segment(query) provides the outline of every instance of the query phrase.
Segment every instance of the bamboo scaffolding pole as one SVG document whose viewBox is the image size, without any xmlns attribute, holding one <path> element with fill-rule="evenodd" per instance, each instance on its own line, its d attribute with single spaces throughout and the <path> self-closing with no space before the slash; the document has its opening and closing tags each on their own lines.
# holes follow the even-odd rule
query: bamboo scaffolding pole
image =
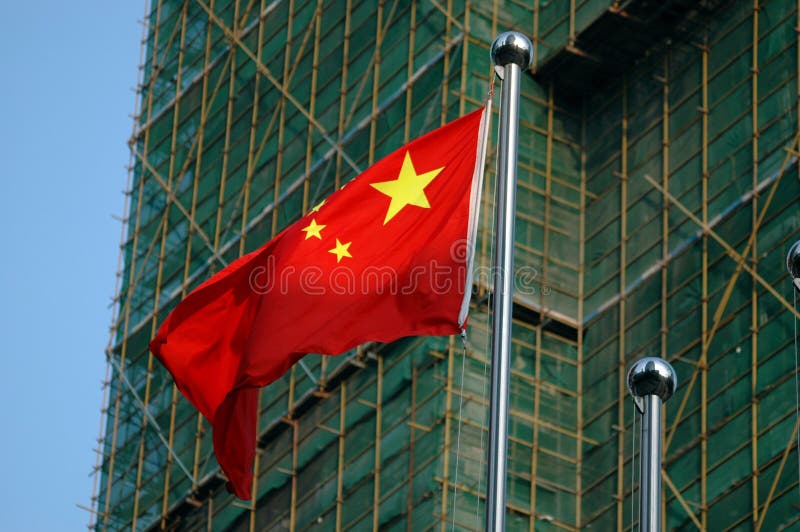
<svg viewBox="0 0 800 532">
<path fill-rule="evenodd" d="M 316 103 L 319 66 L 321 21 L 322 7 L 322 0 L 317 0 L 314 15 L 311 22 L 314 30 L 314 41 L 312 51 L 312 64 L 309 112 L 312 116 L 316 116 Z M 308 212 L 309 208 L 310 179 L 311 177 L 310 173 L 313 150 L 313 142 L 314 130 L 313 126 L 310 122 L 307 126 L 306 137 L 305 164 L 305 177 L 303 185 L 302 213 Z"/>
<path fill-rule="evenodd" d="M 368 164 L 370 167 L 375 161 L 376 136 L 377 120 L 376 112 L 378 107 L 378 96 L 380 84 L 381 50 L 381 46 L 383 37 L 381 29 L 383 21 L 383 13 L 385 0 L 379 0 L 377 3 L 376 20 L 375 25 L 376 29 L 375 40 L 375 46 L 373 51 L 372 76 L 371 105 L 371 111 L 369 137 Z M 356 109 L 355 104 L 351 109 L 351 117 Z M 366 82 L 369 76 L 365 76 L 361 79 Z M 387 23 L 387 26 L 391 20 L 391 13 Z"/>
<path fill-rule="evenodd" d="M 453 379 L 454 373 L 454 337 L 450 336 L 448 343 L 447 354 L 446 392 L 445 396 L 444 429 L 444 446 L 442 450 L 442 461 L 443 467 L 441 481 L 442 489 L 439 519 L 440 523 L 439 527 L 442 532 L 446 532 L 448 525 L 448 492 L 450 464 L 452 420 Z"/>
<path fill-rule="evenodd" d="M 576 42 L 576 32 L 575 28 L 576 10 L 575 0 L 569 0 L 569 25 L 568 46 L 574 46 Z"/>
<path fill-rule="evenodd" d="M 233 109 L 236 96 L 236 48 L 232 46 L 230 50 L 228 93 L 227 98 L 225 122 L 224 140 L 222 156 L 222 165 L 218 189 L 218 193 L 216 213 L 214 227 L 213 247 L 215 251 L 219 250 L 223 214 L 225 203 L 225 197 L 227 181 L 228 177 L 231 145 L 231 131 L 233 119 Z M 234 26 L 232 30 L 234 34 L 238 34 L 236 25 L 238 18 L 240 0 L 234 0 L 234 9 L 233 20 Z"/>
<path fill-rule="evenodd" d="M 250 203 L 250 189 L 255 168 L 257 161 L 255 154 L 255 143 L 259 119 L 259 93 L 261 77 L 256 76 L 254 80 L 254 92 L 250 128 L 247 165 L 245 182 L 243 187 L 242 208 L 242 219 L 240 229 L 240 235 L 239 257 L 243 256 L 247 248 L 246 244 L 248 228 L 247 222 L 248 218 Z M 264 19 L 259 16 L 259 20 L 257 34 L 257 41 L 258 45 L 257 56 L 258 61 L 262 61 L 262 54 L 264 38 Z M 263 13 L 265 9 L 265 4 L 266 0 L 260 0 L 260 4 L 259 13 Z M 252 2 L 251 0 L 242 19 L 246 18 L 251 7 Z M 244 19 L 239 23 L 244 24 Z M 274 112 L 272 117 L 276 116 Z"/>
<path fill-rule="evenodd" d="M 114 477 L 117 433 L 122 392 L 122 387 L 118 386 L 114 410 L 114 421 L 112 430 L 111 453 L 107 477 L 105 508 L 103 512 L 103 529 L 107 531 L 109 518 L 111 494 Z M 136 255 L 139 233 L 139 226 L 141 219 L 141 210 L 145 177 L 143 172 L 138 185 L 137 209 L 135 219 L 133 233 L 133 242 L 130 266 L 129 283 L 133 281 L 135 271 Z M 154 31 L 153 61 L 155 61 L 157 51 L 158 31 L 161 9 L 161 1 L 159 0 L 156 9 L 156 20 Z M 127 341 L 123 341 L 120 357 L 119 368 L 119 380 L 123 377 L 122 373 L 124 372 L 127 352 Z M 146 106 L 148 119 L 152 113 L 152 98 L 155 76 L 151 75 L 150 84 L 151 88 L 148 92 Z M 128 328 L 130 321 L 130 305 L 128 305 L 123 313 L 124 317 L 123 338 L 127 338 Z M 145 136 L 145 150 L 148 144 L 149 129 Z M 130 291 L 125 299 L 130 300 Z M 109 357 L 114 355 L 109 353 Z"/>
<path fill-rule="evenodd" d="M 166 527 L 166 516 L 169 506 L 170 483 L 171 477 L 171 471 L 173 459 L 171 452 L 168 456 L 167 464 L 165 468 L 164 485 L 162 496 L 161 521 L 160 527 L 163 531 Z M 175 418 L 179 397 L 177 388 L 173 382 L 170 403 L 170 422 L 168 440 L 168 447 L 172 448 L 174 444 Z"/>
<path fill-rule="evenodd" d="M 616 500 L 617 530 L 621 532 L 624 528 L 624 508 L 625 492 L 624 488 L 625 446 L 625 404 L 627 396 L 626 381 L 626 299 L 623 295 L 619 301 L 619 312 L 617 376 L 618 393 L 617 398 L 617 465 Z M 621 150 L 620 157 L 620 251 L 619 293 L 625 295 L 626 288 L 627 218 L 628 166 L 627 162 L 628 134 L 628 79 L 624 76 L 622 84 Z"/>
<path fill-rule="evenodd" d="M 335 531 L 342 532 L 343 496 L 344 470 L 344 452 L 346 440 L 345 438 L 346 428 L 346 401 L 347 397 L 346 390 L 346 382 L 342 382 L 340 386 L 339 426 L 338 447 L 337 478 L 336 515 L 336 524 Z"/>
<path fill-rule="evenodd" d="M 409 440 L 408 463 L 409 472 L 407 482 L 407 498 L 406 503 L 407 505 L 406 532 L 413 532 L 412 522 L 413 524 L 414 493 L 415 461 L 414 459 L 415 453 L 416 431 L 418 427 L 416 420 L 417 390 L 418 380 L 418 370 L 415 364 L 412 368 L 411 381 L 411 401 L 409 419 Z"/>
<path fill-rule="evenodd" d="M 664 360 L 670 360 L 668 349 L 668 283 L 669 279 L 668 272 L 670 252 L 669 247 L 669 202 L 662 196 L 661 275 L 660 328 L 660 357 Z M 664 57 L 662 97 L 662 185 L 665 191 L 669 191 L 670 165 L 670 102 L 669 89 L 671 48 L 668 44 Z M 667 530 L 667 504 L 666 497 L 661 497 L 661 526 L 662 530 Z M 662 418 L 662 435 L 666 433 L 667 419 L 667 410 L 665 409 Z M 662 444 L 662 464 L 666 459 L 666 449 Z"/>
<path fill-rule="evenodd" d="M 407 64 L 406 73 L 406 77 L 409 83 L 405 93 L 405 107 L 404 136 L 403 134 L 404 144 L 410 142 L 410 129 L 411 125 L 410 118 L 412 114 L 412 106 L 414 85 L 411 81 L 413 77 L 415 59 L 416 30 L 417 2 L 412 2 L 410 7 Z"/>
<path fill-rule="evenodd" d="M 138 456 L 136 468 L 136 486 L 134 494 L 131 528 L 137 530 L 136 526 L 139 512 L 139 506 L 142 484 L 142 473 L 146 444 L 145 438 L 148 424 L 148 412 L 151 395 L 151 384 L 154 371 L 154 363 L 153 356 L 148 349 L 147 358 L 147 372 L 146 376 L 140 439 L 138 447 Z M 154 337 L 159 324 L 159 312 L 163 273 L 169 223 L 170 201 L 167 197 L 163 212 L 157 270 L 153 302 L 153 314 L 151 326 L 150 338 Z M 175 157 L 180 101 L 176 99 L 173 111 L 173 122 L 168 171 L 168 185 L 170 190 L 175 178 Z M 181 29 L 180 45 L 178 53 L 178 69 L 176 85 L 176 95 L 180 88 L 181 75 L 186 29 L 186 8 L 181 13 L 181 25 L 175 24 L 176 29 L 179 25 Z M 170 436 L 168 440 L 168 448 L 172 449 L 172 438 L 174 434 L 174 423 L 171 417 L 170 422 Z M 168 456 L 168 465 L 172 460 L 172 452 Z M 165 52 L 165 59 L 169 48 L 169 42 Z"/>
<path fill-rule="evenodd" d="M 542 335 L 542 320 L 535 329 L 536 339 L 536 344 L 534 352 L 535 359 L 534 364 L 534 372 L 536 381 L 534 383 L 533 418 L 534 420 L 531 447 L 531 468 L 530 473 L 531 479 L 529 505 L 529 511 L 528 530 L 532 532 L 535 528 L 537 501 L 536 496 L 538 480 L 539 430 L 540 426 L 539 422 L 541 418 L 541 383 Z M 544 316 L 540 319 L 544 320 Z"/>
<path fill-rule="evenodd" d="M 175 170 L 177 131 L 177 126 L 179 119 L 180 97 L 180 91 L 182 79 L 185 47 L 187 14 L 188 3 L 184 3 L 181 16 L 181 31 L 176 80 L 176 91 L 173 115 L 173 128 L 170 149 L 169 175 L 173 175 Z M 169 490 L 173 458 L 172 453 L 168 453 L 165 469 L 162 496 L 162 512 L 161 529 L 166 528 L 165 515 L 169 505 Z M 171 450 L 174 446 L 175 424 L 175 418 L 178 399 L 178 391 L 173 382 L 171 386 L 170 417 L 168 435 L 168 446 Z M 164 252 L 166 237 L 166 230 L 168 223 L 168 211 L 169 203 L 165 207 L 165 221 L 163 225 L 162 240 L 162 250 L 160 258 L 159 270 L 163 268 Z M 158 307 L 154 304 L 153 323 L 152 333 L 157 326 Z M 152 360 L 148 361 L 152 367 Z"/>
<path fill-rule="evenodd" d="M 277 105 L 280 109 L 278 124 L 278 131 L 277 148 L 273 202 L 274 208 L 272 212 L 272 217 L 271 236 L 273 237 L 277 234 L 279 226 L 278 213 L 279 215 L 280 205 L 279 201 L 280 197 L 281 181 L 283 172 L 283 164 L 285 136 L 286 102 L 285 94 L 282 95 Z M 294 13 L 294 0 L 289 0 L 288 9 L 288 17 L 286 25 L 286 33 L 284 53 L 283 72 L 282 80 L 287 80 L 290 66 L 292 43 L 292 36 Z M 285 86 L 289 85 L 286 81 Z"/>
<path fill-rule="evenodd" d="M 296 392 L 296 365 L 293 365 L 289 371 L 289 384 L 287 397 L 286 416 L 287 420 L 294 420 L 295 390 Z"/>
<path fill-rule="evenodd" d="M 292 459 L 291 482 L 291 495 L 290 518 L 290 524 L 289 528 L 290 532 L 296 532 L 297 524 L 298 470 L 298 459 L 299 451 L 298 447 L 299 427 L 299 421 L 296 419 L 291 419 L 290 423 L 292 426 Z"/>
<path fill-rule="evenodd" d="M 221 70 L 210 99 L 208 97 L 208 86 L 210 79 L 209 63 L 211 54 L 211 34 L 212 23 L 209 19 L 206 24 L 206 38 L 204 56 L 204 71 L 201 100 L 201 123 L 200 128 L 195 137 L 195 143 L 197 147 L 195 161 L 191 211 L 190 214 L 193 219 L 196 218 L 199 183 L 202 167 L 202 158 L 205 133 L 205 125 L 209 110 L 223 79 L 224 66 Z M 193 456 L 193 467 L 192 471 L 193 481 L 192 491 L 196 490 L 198 486 L 201 447 L 204 431 L 204 420 L 202 415 L 198 412 L 196 416 L 195 441 Z M 193 234 L 193 227 L 191 224 L 187 233 L 187 245 L 184 266 L 184 279 L 188 279 L 191 265 Z M 184 281 L 181 291 L 183 298 L 187 292 L 187 285 Z M 211 0 L 210 5 L 213 10 L 215 0 Z M 208 515 L 213 515 L 210 506 Z M 187 156 L 187 160 L 191 158 L 191 151 Z M 228 54 L 228 60 L 232 57 Z"/>
<path fill-rule="evenodd" d="M 540 60 L 539 53 L 540 30 L 539 26 L 540 18 L 540 0 L 534 0 L 533 7 L 533 18 L 532 37 L 531 39 L 533 47 L 533 63 L 531 67 L 531 72 L 534 73 L 538 70 L 538 65 Z"/>
<path fill-rule="evenodd" d="M 213 532 L 214 515 L 214 501 L 213 497 L 208 500 L 207 521 L 206 532 Z"/>
<path fill-rule="evenodd" d="M 548 89 L 545 161 L 544 219 L 542 253 L 542 286 L 539 292 L 541 313 L 540 317 L 539 334 L 541 334 L 542 323 L 546 320 L 545 288 L 548 281 L 547 277 L 548 273 L 547 264 L 549 256 L 549 246 L 551 227 L 550 219 L 551 215 L 552 180 L 552 163 L 553 141 L 554 117 L 554 84 L 550 83 Z M 536 378 L 541 379 L 538 369 L 536 372 Z M 540 348 L 540 342 L 537 342 L 537 348 Z"/>
<path fill-rule="evenodd" d="M 246 23 L 253 6 L 254 6 L 257 0 L 248 0 L 247 4 L 244 9 L 242 14 L 239 19 L 234 21 L 235 25 L 240 28 L 246 28 L 247 24 Z M 262 4 L 262 8 L 260 12 L 263 12 L 263 2 Z M 259 26 L 262 21 L 260 16 Z M 261 40 L 258 40 L 259 44 L 261 44 Z"/>
<path fill-rule="evenodd" d="M 578 298 L 577 361 L 577 379 L 576 386 L 577 390 L 576 413 L 576 479 L 575 520 L 576 528 L 580 529 L 583 525 L 582 521 L 583 455 L 583 446 L 581 442 L 583 438 L 584 417 L 583 400 L 585 395 L 583 373 L 585 369 L 584 360 L 584 301 L 586 262 L 586 207 L 587 197 L 586 193 L 587 181 L 586 167 L 587 163 L 586 140 L 586 99 L 581 104 L 581 132 L 580 171 L 579 249 Z"/>
<path fill-rule="evenodd" d="M 447 123 L 447 109 L 449 89 L 450 58 L 449 54 L 445 54 L 443 58 L 443 69 L 441 89 L 441 100 L 440 125 Z M 449 49 L 451 46 L 451 32 L 453 23 L 452 10 L 452 0 L 447 0 L 447 9 L 443 12 L 445 16 L 445 30 L 444 34 L 445 48 Z M 430 0 L 433 4 L 435 0 Z M 440 6 L 440 11 L 442 11 Z"/>
<path fill-rule="evenodd" d="M 536 421 L 533 428 L 531 464 L 531 484 L 529 530 L 532 532 L 535 528 L 536 513 L 536 491 L 538 474 L 539 430 L 540 426 L 538 422 L 541 418 L 541 389 L 543 380 L 541 371 L 542 349 L 542 337 L 543 325 L 547 320 L 545 299 L 545 288 L 547 284 L 547 262 L 549 254 L 550 221 L 551 213 L 550 200 L 552 193 L 552 160 L 554 113 L 554 87 L 551 82 L 548 88 L 547 117 L 547 128 L 545 152 L 545 183 L 544 198 L 542 258 L 541 285 L 539 291 L 540 308 L 541 308 L 540 320 L 536 328 L 536 333 L 534 381 L 534 410 L 533 417 Z"/>
<path fill-rule="evenodd" d="M 707 366 L 708 338 L 708 269 L 709 265 L 708 256 L 708 237 L 705 233 L 702 237 L 701 292 L 701 336 L 704 345 L 698 366 L 701 380 L 701 396 L 700 400 L 701 420 L 701 437 L 700 448 L 701 460 L 700 473 L 701 509 L 700 518 L 703 530 L 707 529 L 708 497 L 707 493 L 708 447 L 708 370 Z M 708 90 L 708 66 L 709 50 L 706 37 L 705 44 L 701 47 L 702 59 L 702 69 L 701 92 L 702 96 L 701 123 L 702 132 L 701 136 L 702 148 L 701 154 L 702 190 L 701 210 L 702 214 L 702 223 L 707 227 L 708 219 L 708 183 L 709 179 L 708 164 L 708 117 L 709 113 Z"/>
<path fill-rule="evenodd" d="M 491 30 L 490 35 L 497 35 L 498 33 L 499 13 L 499 0 L 492 0 L 491 23 Z"/>
<path fill-rule="evenodd" d="M 459 116 L 463 116 L 466 111 L 466 101 L 467 83 L 469 68 L 469 63 L 468 59 L 469 55 L 470 29 L 469 25 L 470 21 L 470 0 L 466 0 L 464 8 L 464 16 L 463 43 L 460 68 L 461 74 L 458 99 L 459 103 Z"/>
<path fill-rule="evenodd" d="M 260 464 L 262 456 L 262 453 L 257 451 L 254 458 L 253 470 L 254 470 L 252 489 L 252 498 L 250 502 L 249 517 L 249 532 L 255 532 L 257 523 L 257 511 L 259 495 L 258 490 Z M 258 405 L 261 406 L 261 397 L 263 393 L 263 388 L 259 393 Z M 258 418 L 256 422 L 258 425 Z"/>
<path fill-rule="evenodd" d="M 377 354 L 375 414 L 375 442 L 374 449 L 373 486 L 372 521 L 372 526 L 373 532 L 377 532 L 380 528 L 380 518 L 381 482 L 381 445 L 382 435 L 383 413 L 383 355 Z"/>
<path fill-rule="evenodd" d="M 759 62 L 759 0 L 753 0 L 751 90 L 752 134 L 752 193 L 751 217 L 752 229 L 751 238 L 752 242 L 750 259 L 754 271 L 758 271 L 758 240 L 757 235 L 759 228 L 758 212 L 759 152 L 758 88 Z M 758 484 L 758 337 L 759 322 L 758 286 L 755 280 L 751 278 L 751 347 L 751 450 L 752 484 L 752 518 L 754 530 L 759 520 L 758 515 L 759 511 L 758 498 L 759 489 Z"/>
<path fill-rule="evenodd" d="M 349 55 L 351 32 L 352 6 L 353 0 L 346 0 L 345 9 L 344 33 L 342 47 L 342 63 L 340 88 L 339 97 L 339 109 L 337 129 L 337 136 L 341 140 L 345 134 L 346 124 L 346 109 L 348 89 L 348 68 L 350 59 Z M 337 151 L 335 160 L 336 168 L 335 182 L 334 185 L 337 189 L 342 185 L 342 171 L 343 160 L 340 152 Z"/>
</svg>

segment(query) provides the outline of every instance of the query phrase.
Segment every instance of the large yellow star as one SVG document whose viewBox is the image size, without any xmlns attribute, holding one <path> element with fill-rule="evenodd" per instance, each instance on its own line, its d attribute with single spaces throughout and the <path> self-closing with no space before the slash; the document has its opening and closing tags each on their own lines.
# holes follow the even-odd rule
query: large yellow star
<svg viewBox="0 0 800 532">
<path fill-rule="evenodd" d="M 317 224 L 316 220 L 312 218 L 311 223 L 306 227 L 301 230 L 306 233 L 305 240 L 306 240 L 312 237 L 315 237 L 321 240 L 321 232 L 327 225 L 323 225 Z"/>
<path fill-rule="evenodd" d="M 404 159 L 398 178 L 392 181 L 372 183 L 371 186 L 392 199 L 384 220 L 384 225 L 407 205 L 412 205 L 424 208 L 431 208 L 424 191 L 425 187 L 445 168 L 443 167 L 421 174 L 417 174 L 408 151 L 407 150 Z"/>
<path fill-rule="evenodd" d="M 337 255 L 337 263 L 339 263 L 343 257 L 353 258 L 352 257 L 348 250 L 352 242 L 342 244 L 338 238 L 336 240 L 336 247 L 327 252 Z"/>
</svg>

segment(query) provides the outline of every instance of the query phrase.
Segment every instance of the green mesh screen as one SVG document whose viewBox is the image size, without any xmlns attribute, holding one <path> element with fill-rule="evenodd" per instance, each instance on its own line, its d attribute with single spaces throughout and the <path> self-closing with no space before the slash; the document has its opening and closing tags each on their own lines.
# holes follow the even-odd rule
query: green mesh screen
<svg viewBox="0 0 800 532">
<path fill-rule="evenodd" d="M 313 355 L 261 393 L 259 450 L 253 503 L 229 496 L 212 451 L 210 427 L 176 391 L 169 376 L 146 348 L 159 324 L 181 297 L 238 256 L 257 248 L 340 185 L 405 142 L 480 106 L 492 78 L 488 47 L 495 34 L 512 27 L 534 37 L 535 67 L 522 80 L 516 237 L 517 286 L 512 367 L 507 516 L 509 530 L 632 529 L 633 408 L 623 382 L 630 361 L 647 354 L 668 358 L 679 372 L 681 387 L 665 408 L 664 518 L 667 529 L 790 529 L 798 527 L 794 400 L 791 291 L 782 266 L 786 249 L 800 234 L 800 184 L 796 160 L 798 43 L 796 2 L 733 2 L 698 22 L 692 33 L 646 50 L 618 76 L 591 83 L 581 98 L 566 98 L 555 83 L 539 81 L 534 72 L 566 50 L 580 49 L 582 34 L 600 17 L 644 2 L 578 1 L 571 2 L 343 0 L 153 0 L 147 13 L 121 278 L 108 356 L 111 361 L 93 529 L 269 530 L 482 530 L 488 375 L 488 276 L 477 274 L 467 347 L 457 338 L 409 338 L 387 345 L 368 345 L 336 359 Z M 480 273 L 489 269 L 493 244 L 494 138 L 490 150 L 478 246 Z"/>
</svg>

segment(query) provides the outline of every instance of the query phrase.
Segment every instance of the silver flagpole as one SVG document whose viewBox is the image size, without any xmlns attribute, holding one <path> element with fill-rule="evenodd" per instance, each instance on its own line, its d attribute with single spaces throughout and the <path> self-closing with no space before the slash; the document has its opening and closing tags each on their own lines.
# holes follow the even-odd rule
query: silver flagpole
<svg viewBox="0 0 800 532">
<path fill-rule="evenodd" d="M 514 231 L 516 191 L 517 143 L 519 116 L 519 88 L 522 69 L 528 69 L 532 60 L 533 48 L 530 40 L 523 34 L 511 31 L 500 34 L 494 41 L 491 48 L 491 55 L 497 73 L 503 81 L 502 87 L 498 150 L 498 167 L 496 202 L 496 242 L 494 260 L 494 279 L 492 341 L 491 382 L 487 492 L 485 527 L 487 531 L 496 532 L 504 530 L 505 522 L 505 506 L 508 418 L 508 403 L 510 372 L 511 332 L 513 295 Z"/>
<path fill-rule="evenodd" d="M 662 451 L 661 416 L 662 404 L 672 396 L 677 387 L 677 375 L 671 365 L 665 360 L 655 357 L 645 357 L 633 364 L 628 373 L 627 382 L 628 388 L 642 417 L 641 429 L 639 530 L 647 532 L 661 532 L 661 458 Z"/>
<path fill-rule="evenodd" d="M 787 255 L 787 269 L 792 279 L 794 285 L 797 291 L 800 291 L 800 240 L 799 240 L 793 244 Z"/>
</svg>

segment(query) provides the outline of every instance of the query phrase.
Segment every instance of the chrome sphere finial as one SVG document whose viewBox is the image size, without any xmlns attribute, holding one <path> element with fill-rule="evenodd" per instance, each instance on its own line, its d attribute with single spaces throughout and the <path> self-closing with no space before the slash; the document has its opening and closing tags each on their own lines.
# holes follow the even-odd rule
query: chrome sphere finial
<svg viewBox="0 0 800 532">
<path fill-rule="evenodd" d="M 787 268 L 788 272 L 792 278 L 795 288 L 800 292 L 800 240 L 792 245 L 787 255 Z"/>
<path fill-rule="evenodd" d="M 663 401 L 667 401 L 674 393 L 677 388 L 677 376 L 675 370 L 667 361 L 657 357 L 645 357 L 634 363 L 629 370 L 627 378 L 628 391 L 635 397 L 643 397 L 649 395 L 656 395 Z"/>
<path fill-rule="evenodd" d="M 495 65 L 495 69 L 502 80 L 502 72 L 505 65 L 513 63 L 517 65 L 524 70 L 531 66 L 533 58 L 533 46 L 529 38 L 525 35 L 519 32 L 513 31 L 508 31 L 501 34 L 493 41 L 490 52 L 491 57 Z"/>
</svg>

